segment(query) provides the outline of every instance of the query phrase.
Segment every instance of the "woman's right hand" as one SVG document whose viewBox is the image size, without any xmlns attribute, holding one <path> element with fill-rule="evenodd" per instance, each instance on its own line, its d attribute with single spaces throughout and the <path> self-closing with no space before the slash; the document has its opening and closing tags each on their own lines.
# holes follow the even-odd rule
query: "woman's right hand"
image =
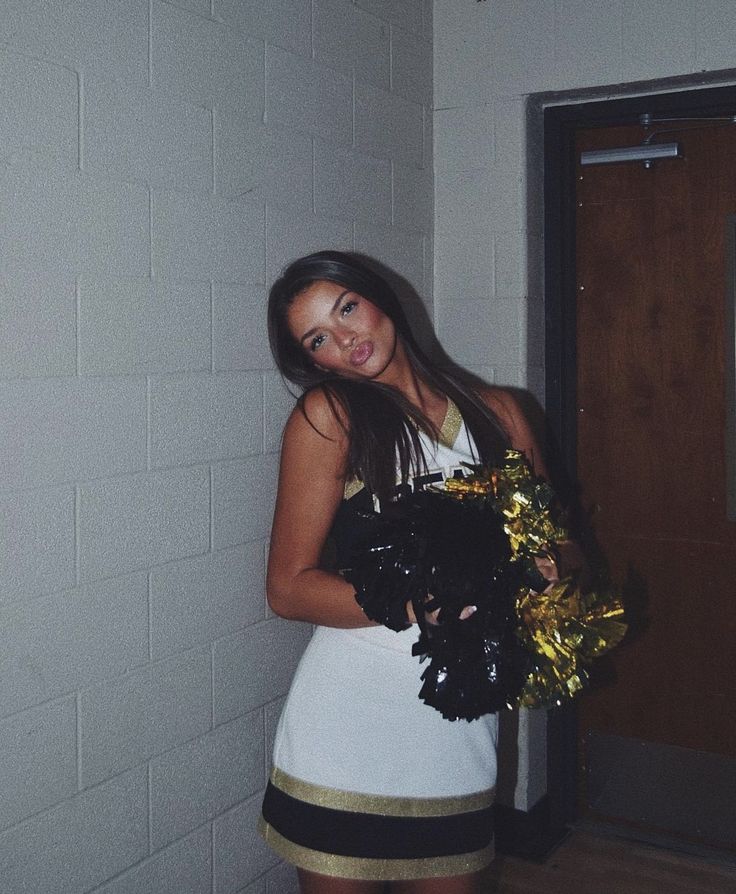
<svg viewBox="0 0 736 894">
<path fill-rule="evenodd" d="M 437 609 L 431 612 L 425 613 L 425 619 L 428 624 L 432 626 L 438 626 L 439 622 L 438 618 L 440 609 Z M 477 610 L 477 606 L 470 605 L 463 608 L 459 615 L 459 620 L 466 620 L 474 614 Z M 418 623 L 414 610 L 412 601 L 408 600 L 406 604 L 406 611 L 408 620 L 413 624 Z"/>
</svg>

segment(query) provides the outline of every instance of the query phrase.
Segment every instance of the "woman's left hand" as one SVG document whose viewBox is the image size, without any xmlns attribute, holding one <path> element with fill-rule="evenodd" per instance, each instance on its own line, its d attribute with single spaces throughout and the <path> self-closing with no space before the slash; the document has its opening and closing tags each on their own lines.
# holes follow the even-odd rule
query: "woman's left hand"
<svg viewBox="0 0 736 894">
<path fill-rule="evenodd" d="M 561 579 L 581 570 L 585 564 L 584 556 L 577 542 L 573 540 L 566 540 L 554 544 L 554 556 L 535 557 L 535 564 L 540 573 L 551 586 L 558 583 Z"/>
</svg>

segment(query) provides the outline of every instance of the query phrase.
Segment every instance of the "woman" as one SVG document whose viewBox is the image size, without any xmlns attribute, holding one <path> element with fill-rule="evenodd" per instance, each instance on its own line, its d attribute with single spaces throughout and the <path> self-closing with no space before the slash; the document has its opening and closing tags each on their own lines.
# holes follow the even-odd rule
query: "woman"
<svg viewBox="0 0 736 894">
<path fill-rule="evenodd" d="M 447 720 L 418 698 L 421 668 L 410 650 L 418 635 L 411 603 L 406 604 L 406 630 L 394 632 L 369 620 L 358 605 L 353 586 L 324 561 L 327 540 L 336 546 L 335 568 L 346 568 L 351 547 L 370 524 L 371 510 L 395 498 L 397 492 L 461 473 L 464 462 L 494 462 L 509 445 L 524 452 L 538 474 L 545 472 L 529 427 L 511 394 L 494 387 L 477 391 L 435 366 L 417 344 L 390 285 L 355 256 L 324 251 L 293 262 L 270 290 L 269 329 L 273 352 L 282 374 L 305 390 L 285 427 L 268 571 L 268 602 L 278 615 L 319 625 L 298 669 L 279 724 L 274 752 L 274 770 L 264 802 L 261 830 L 276 852 L 297 866 L 303 894 L 376 894 L 385 890 L 418 894 L 479 894 L 482 872 L 493 858 L 491 810 L 496 774 L 496 714 L 472 722 Z M 557 579 L 552 562 L 540 565 L 545 578 Z M 469 618 L 474 606 L 467 606 L 460 615 Z"/>
</svg>

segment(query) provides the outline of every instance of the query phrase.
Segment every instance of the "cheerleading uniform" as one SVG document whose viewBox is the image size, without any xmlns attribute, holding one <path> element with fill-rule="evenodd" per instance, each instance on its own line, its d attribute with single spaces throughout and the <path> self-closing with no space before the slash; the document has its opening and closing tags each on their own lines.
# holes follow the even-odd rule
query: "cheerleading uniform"
<svg viewBox="0 0 736 894">
<path fill-rule="evenodd" d="M 457 875 L 480 870 L 493 860 L 492 807 L 495 792 L 497 715 L 490 713 L 474 721 L 450 721 L 418 698 L 422 666 L 410 651 L 419 634 L 416 626 L 399 633 L 378 626 L 353 629 L 317 627 L 297 670 L 276 731 L 271 778 L 264 800 L 259 830 L 273 849 L 292 864 L 318 874 L 364 880 L 399 880 Z M 457 408 L 448 399 L 448 411 L 437 445 L 420 432 L 430 474 L 419 477 L 419 486 L 462 474 L 463 464 L 477 461 L 471 438 Z M 358 506 L 371 498 L 359 483 L 350 483 L 335 522 L 343 538 L 352 514 L 359 528 Z"/>
</svg>

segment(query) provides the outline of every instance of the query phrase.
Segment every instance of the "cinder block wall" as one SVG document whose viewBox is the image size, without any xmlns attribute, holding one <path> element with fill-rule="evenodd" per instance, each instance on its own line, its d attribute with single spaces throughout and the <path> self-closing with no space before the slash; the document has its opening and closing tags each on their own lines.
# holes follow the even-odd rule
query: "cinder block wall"
<svg viewBox="0 0 736 894">
<path fill-rule="evenodd" d="M 529 94 L 570 90 L 570 101 L 575 101 L 575 91 L 610 84 L 610 96 L 617 96 L 616 85 L 736 67 L 736 4 L 731 0 L 484 0 L 434 0 L 435 271 L 435 312 L 439 336 L 457 360 L 492 381 L 527 388 L 544 399 L 544 334 L 537 322 L 543 320 L 541 233 L 530 225 L 526 207 L 541 204 L 541 197 L 528 195 L 527 142 L 524 111 Z M 504 780 L 503 797 L 521 809 L 532 807 L 546 791 L 544 713 L 530 712 L 520 717 L 518 754 L 509 762 L 517 767 L 517 780 Z M 540 170 L 533 170 L 533 184 L 541 182 Z"/>
<path fill-rule="evenodd" d="M 286 260 L 320 247 L 358 248 L 385 261 L 428 298 L 432 283 L 431 3 L 420 0 L 184 0 L 174 3 L 144 0 L 5 0 L 0 25 L 0 556 L 0 887 L 2 894 L 213 894 L 294 891 L 293 877 L 259 842 L 254 831 L 272 736 L 282 697 L 309 630 L 269 616 L 264 595 L 264 563 L 281 427 L 291 404 L 269 357 L 264 316 L 266 286 Z"/>
</svg>

